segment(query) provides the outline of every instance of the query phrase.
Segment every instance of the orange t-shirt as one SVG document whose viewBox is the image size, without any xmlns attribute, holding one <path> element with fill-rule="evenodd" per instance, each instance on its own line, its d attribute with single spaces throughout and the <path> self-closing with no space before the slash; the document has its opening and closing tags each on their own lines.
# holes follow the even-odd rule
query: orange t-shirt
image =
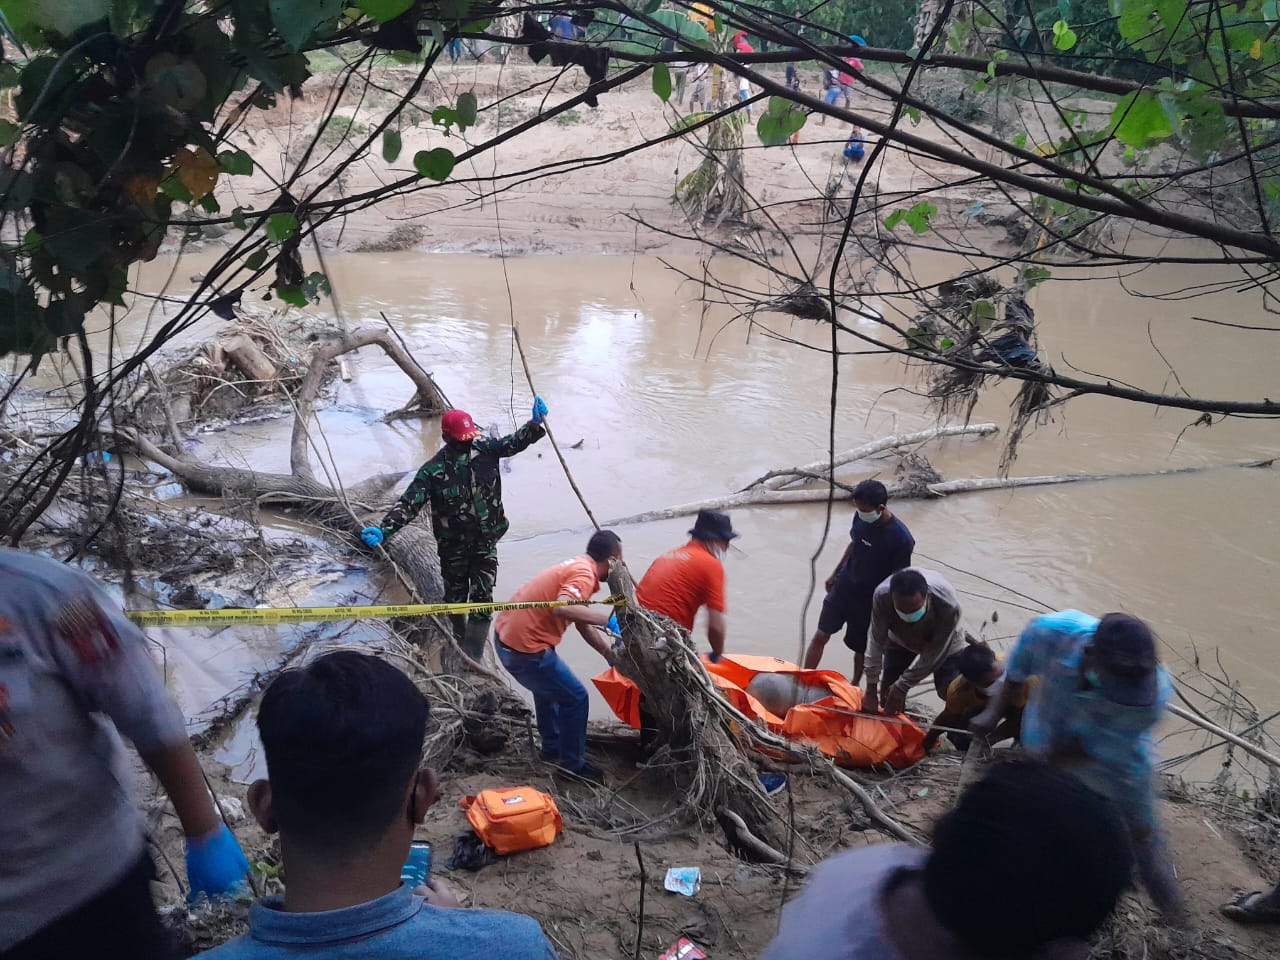
<svg viewBox="0 0 1280 960">
<path fill-rule="evenodd" d="M 637 587 L 637 599 L 642 606 L 665 615 L 691 631 L 699 608 L 704 605 L 717 612 L 725 613 L 724 585 L 725 579 L 723 563 L 699 540 L 691 540 L 687 545 L 662 555 L 653 562 Z"/>
<path fill-rule="evenodd" d="M 559 599 L 580 600 L 589 599 L 597 590 L 599 583 L 595 561 L 584 555 L 563 562 L 542 571 L 520 588 L 511 598 L 511 602 L 546 601 Z M 552 608 L 529 609 L 500 611 L 495 618 L 494 628 L 503 645 L 520 652 L 537 653 L 559 644 L 569 621 L 555 615 Z"/>
</svg>

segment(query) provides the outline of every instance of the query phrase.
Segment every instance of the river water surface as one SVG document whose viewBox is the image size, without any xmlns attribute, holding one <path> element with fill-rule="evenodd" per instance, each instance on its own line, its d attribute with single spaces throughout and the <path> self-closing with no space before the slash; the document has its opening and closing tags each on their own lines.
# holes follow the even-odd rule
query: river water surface
<svg viewBox="0 0 1280 960">
<path fill-rule="evenodd" d="M 543 257 L 501 261 L 484 257 L 408 254 L 332 256 L 328 263 L 344 324 L 353 329 L 385 312 L 452 402 L 503 433 L 528 417 L 531 396 L 511 341 L 512 308 L 555 432 L 566 458 L 597 519 L 603 520 L 733 492 L 769 470 L 825 457 L 831 371 L 830 356 L 733 323 L 723 309 L 703 315 L 694 289 L 653 259 Z M 969 627 L 1004 647 L 1028 618 L 1045 607 L 1129 611 L 1148 619 L 1164 638 L 1164 655 L 1177 673 L 1194 657 L 1223 670 L 1263 707 L 1280 705 L 1280 520 L 1275 509 L 1280 481 L 1276 470 L 1233 469 L 1170 477 L 1119 480 L 971 494 L 894 505 L 917 539 L 916 563 L 942 570 L 960 590 Z M 1178 390 L 1165 359 L 1192 395 L 1246 399 L 1280 396 L 1278 334 L 1206 325 L 1191 316 L 1268 324 L 1254 294 L 1227 291 L 1189 301 L 1133 297 L 1113 275 L 1095 274 L 1089 282 L 1051 281 L 1032 292 L 1044 354 L 1061 371 L 1074 367 L 1154 390 Z M 1272 420 L 1233 420 L 1184 430 L 1197 414 L 1084 396 L 1023 442 L 1014 475 L 1129 472 L 1240 461 L 1280 453 L 1280 427 Z M 825 506 L 817 505 L 740 508 L 732 517 L 742 536 L 727 559 L 730 651 L 795 658 L 815 623 L 822 591 L 810 594 L 810 559 L 823 543 Z M 320 413 L 320 425 L 345 484 L 385 470 L 412 470 L 440 445 L 437 421 L 379 422 L 377 414 L 403 405 L 412 388 L 381 352 L 370 348 L 351 363 L 352 382 L 338 385 L 338 406 Z M 545 440 L 510 462 L 503 482 L 511 531 L 501 546 L 500 599 L 542 568 L 583 550 L 590 527 Z M 917 374 L 889 356 L 843 357 L 836 428 L 836 448 L 930 426 L 936 418 L 917 394 Z M 248 656 L 234 641 L 166 631 L 172 657 L 185 665 L 184 706 L 198 714 L 273 645 L 260 635 Z M 264 470 L 287 471 L 289 422 L 268 422 L 203 437 L 195 453 Z M 922 449 L 946 479 L 996 476 L 1000 437 L 945 441 Z M 691 517 L 620 528 L 626 560 L 638 578 L 653 557 L 684 541 Z M 1153 294 L 1233 277 L 1218 270 L 1165 267 L 1128 279 L 1127 289 Z M 838 505 L 816 566 L 818 583 L 828 575 L 847 542 L 850 507 Z M 830 335 L 808 321 L 760 315 L 769 328 L 814 347 Z M 561 652 L 584 679 L 602 668 L 598 657 L 570 630 Z M 1005 424 L 1011 388 L 984 397 L 973 418 Z M 893 459 L 845 467 L 844 478 L 892 477 Z M 850 656 L 836 641 L 822 665 L 847 672 Z M 176 273 L 182 278 L 200 269 L 199 258 L 187 257 Z M 920 272 L 941 277 L 949 267 L 938 260 Z M 156 290 L 172 264 L 153 265 Z"/>
</svg>

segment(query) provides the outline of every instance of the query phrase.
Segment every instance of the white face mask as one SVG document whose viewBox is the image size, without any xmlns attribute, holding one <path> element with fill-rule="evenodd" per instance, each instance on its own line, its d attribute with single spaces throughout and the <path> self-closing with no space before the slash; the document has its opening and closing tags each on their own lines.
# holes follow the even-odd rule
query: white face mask
<svg viewBox="0 0 1280 960">
<path fill-rule="evenodd" d="M 865 512 L 861 510 L 856 510 L 857 517 L 865 523 L 870 524 L 876 523 L 881 519 L 882 511 L 878 510 L 870 512 Z"/>
</svg>

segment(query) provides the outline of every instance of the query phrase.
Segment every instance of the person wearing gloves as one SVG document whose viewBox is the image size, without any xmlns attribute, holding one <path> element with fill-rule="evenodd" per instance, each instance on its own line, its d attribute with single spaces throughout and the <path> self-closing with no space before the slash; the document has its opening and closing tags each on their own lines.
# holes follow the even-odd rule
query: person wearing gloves
<svg viewBox="0 0 1280 960">
<path fill-rule="evenodd" d="M 186 733 L 184 720 L 147 650 L 147 640 L 91 578 L 79 570 L 29 552 L 0 547 L 0 806 L 6 822 L 0 834 L 0 956 L 8 960 L 61 960 L 70 956 L 145 960 L 173 955 L 149 890 L 154 873 L 140 815 L 126 792 L 132 773 L 119 733 L 128 738 L 167 792 L 187 839 L 186 869 L 192 899 L 234 894 L 243 889 L 250 868 L 235 838 L 219 818 Z"/>
<path fill-rule="evenodd" d="M 895 573 L 879 585 L 873 594 L 866 666 L 867 687 L 863 702 L 864 712 L 877 713 L 882 703 L 886 714 L 895 715 L 904 710 L 907 697 L 913 685 L 933 675 L 938 696 L 945 701 L 947 688 L 956 674 L 952 659 L 968 644 L 961 623 L 961 608 L 954 589 L 940 573 L 922 568 L 908 567 Z"/>
<path fill-rule="evenodd" d="M 436 540 L 446 603 L 491 603 L 498 569 L 497 544 L 510 527 L 502 504 L 501 460 L 520 453 L 547 433 L 543 422 L 549 411 L 541 397 L 535 397 L 531 420 L 511 435 L 495 439 L 483 436 L 470 415 L 456 408 L 445 413 L 440 423 L 445 445 L 422 466 L 397 503 L 386 515 L 379 526 L 365 527 L 360 534 L 366 546 L 376 547 L 417 517 L 423 506 L 429 504 L 432 527 Z M 482 658 L 492 617 L 489 612 L 451 617 L 455 636 L 464 652 L 476 662 Z"/>
<path fill-rule="evenodd" d="M 699 512 L 688 543 L 657 558 L 650 566 L 637 587 L 636 596 L 642 606 L 670 618 L 691 632 L 697 613 L 703 606 L 707 608 L 707 637 L 711 651 L 709 660 L 718 663 L 724 653 L 726 633 L 725 573 L 722 560 L 731 542 L 740 535 L 733 530 L 729 516 L 720 512 L 704 510 Z"/>
<path fill-rule="evenodd" d="M 494 624 L 494 638 L 499 660 L 514 679 L 532 693 L 537 725 L 542 742 L 542 760 L 580 778 L 598 783 L 603 782 L 603 772 L 586 760 L 585 754 L 589 701 L 586 689 L 555 651 L 566 629 L 573 622 L 583 639 L 612 665 L 615 660 L 611 639 L 601 631 L 619 632 L 616 615 L 580 603 L 565 606 L 502 610 Z M 534 601 L 587 601 L 608 577 L 612 564 L 622 559 L 621 539 L 611 530 L 597 530 L 588 541 L 585 553 L 539 572 L 512 596 L 511 603 Z"/>
</svg>

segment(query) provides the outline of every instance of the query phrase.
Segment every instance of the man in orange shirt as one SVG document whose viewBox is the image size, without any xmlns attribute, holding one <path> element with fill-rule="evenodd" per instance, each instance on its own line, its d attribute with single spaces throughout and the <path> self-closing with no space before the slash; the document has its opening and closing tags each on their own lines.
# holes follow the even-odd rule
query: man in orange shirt
<svg viewBox="0 0 1280 960">
<path fill-rule="evenodd" d="M 732 527 L 728 514 L 703 509 L 698 515 L 688 543 L 663 555 L 654 561 L 637 587 L 637 600 L 642 606 L 668 617 L 691 631 L 698 611 L 704 605 L 708 610 L 707 634 L 711 649 L 710 662 L 718 663 L 724 652 L 726 632 L 724 587 L 725 579 L 722 557 L 738 534 Z"/>
<path fill-rule="evenodd" d="M 500 611 L 495 619 L 494 634 L 498 659 L 517 681 L 532 693 L 539 732 L 542 739 L 542 758 L 581 778 L 602 783 L 603 772 L 585 760 L 588 707 L 587 690 L 555 651 L 568 624 L 573 623 L 587 643 L 612 664 L 611 642 L 602 631 L 610 624 L 611 612 L 599 612 L 585 605 Z M 597 531 L 588 542 L 586 553 L 540 572 L 513 595 L 512 602 L 589 599 L 608 576 L 612 562 L 622 560 L 621 540 L 612 530 Z"/>
</svg>

